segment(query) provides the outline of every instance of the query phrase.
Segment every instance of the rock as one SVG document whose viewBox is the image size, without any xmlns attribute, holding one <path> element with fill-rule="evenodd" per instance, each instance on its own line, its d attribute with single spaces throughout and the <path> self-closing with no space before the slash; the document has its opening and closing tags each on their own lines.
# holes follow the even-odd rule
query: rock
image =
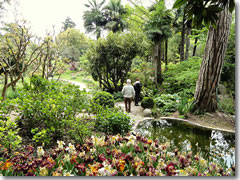
<svg viewBox="0 0 240 180">
<path fill-rule="evenodd" d="M 144 117 L 151 117 L 152 113 L 151 109 L 144 109 L 143 114 Z"/>
<path fill-rule="evenodd" d="M 224 95 L 228 94 L 227 93 L 227 90 L 225 86 L 223 84 L 219 84 L 218 87 L 218 93 Z"/>
</svg>

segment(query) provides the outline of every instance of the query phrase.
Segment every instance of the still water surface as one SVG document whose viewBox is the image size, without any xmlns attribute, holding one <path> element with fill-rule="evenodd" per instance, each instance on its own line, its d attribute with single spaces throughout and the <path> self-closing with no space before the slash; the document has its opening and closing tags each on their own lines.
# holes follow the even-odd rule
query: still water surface
<svg viewBox="0 0 240 180">
<path fill-rule="evenodd" d="M 158 139 L 162 143 L 169 141 L 175 147 L 184 151 L 186 151 L 191 149 L 194 155 L 198 151 L 200 151 L 204 158 L 207 159 L 212 158 L 217 160 L 223 158 L 226 164 L 229 168 L 233 164 L 235 165 L 235 133 L 230 133 L 207 129 L 183 122 L 174 120 L 158 120 L 150 119 L 142 122 L 137 126 L 136 131 L 141 134 L 154 139 Z"/>
</svg>

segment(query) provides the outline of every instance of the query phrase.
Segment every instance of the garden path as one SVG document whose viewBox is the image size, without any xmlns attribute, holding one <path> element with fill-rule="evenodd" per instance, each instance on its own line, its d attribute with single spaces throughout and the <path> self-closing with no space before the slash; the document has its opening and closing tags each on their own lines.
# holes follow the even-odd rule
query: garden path
<svg viewBox="0 0 240 180">
<path fill-rule="evenodd" d="M 75 81 L 63 79 L 60 79 L 60 81 L 63 81 L 68 82 L 77 86 L 79 86 L 80 91 L 81 90 L 86 89 L 87 92 L 91 91 L 89 90 L 91 89 L 88 89 L 86 85 L 83 83 Z"/>
<path fill-rule="evenodd" d="M 128 113 L 131 118 L 131 120 L 133 124 L 132 130 L 135 131 L 137 126 L 140 122 L 150 118 L 153 118 L 149 116 L 150 117 L 145 117 L 144 114 L 143 110 L 145 110 L 140 106 L 135 106 L 134 103 L 131 103 L 131 113 Z M 117 107 L 119 107 L 125 112 L 126 112 L 125 110 L 125 106 L 124 102 L 119 102 L 115 103 L 116 108 Z"/>
</svg>

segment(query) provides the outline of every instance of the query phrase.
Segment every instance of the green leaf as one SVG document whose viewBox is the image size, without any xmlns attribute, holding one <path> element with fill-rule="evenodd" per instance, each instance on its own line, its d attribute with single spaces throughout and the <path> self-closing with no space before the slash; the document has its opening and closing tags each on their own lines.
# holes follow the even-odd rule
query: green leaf
<svg viewBox="0 0 240 180">
<path fill-rule="evenodd" d="M 174 3 L 173 8 L 179 8 L 188 1 L 186 0 L 178 0 Z"/>
</svg>

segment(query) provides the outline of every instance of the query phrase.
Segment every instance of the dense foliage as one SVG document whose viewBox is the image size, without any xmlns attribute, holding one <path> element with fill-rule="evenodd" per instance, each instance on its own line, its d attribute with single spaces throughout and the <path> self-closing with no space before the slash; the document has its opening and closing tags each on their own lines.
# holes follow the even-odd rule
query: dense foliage
<svg viewBox="0 0 240 180">
<path fill-rule="evenodd" d="M 152 97 L 144 97 L 141 102 L 141 106 L 145 109 L 148 108 L 153 108 L 154 106 L 154 101 Z"/>
<path fill-rule="evenodd" d="M 20 118 L 18 121 L 19 126 L 22 130 L 21 131 L 22 136 L 32 138 L 38 144 L 44 143 L 48 145 L 55 140 L 69 135 L 67 134 L 73 132 L 75 128 L 79 129 L 78 125 L 75 123 L 80 121 L 76 119 L 76 115 L 88 106 L 88 99 L 87 93 L 79 90 L 77 86 L 67 84 L 66 85 L 52 81 L 48 81 L 44 79 L 34 76 L 31 80 L 31 84 L 25 84 L 25 88 L 21 93 L 21 95 L 18 100 L 18 111 Z M 89 125 L 85 123 L 86 128 Z M 83 124 L 79 124 L 79 126 L 83 126 Z M 70 131 L 69 129 L 74 129 Z"/>
<path fill-rule="evenodd" d="M 188 89 L 189 93 L 192 93 L 193 96 L 195 90 L 196 84 L 196 82 L 198 78 L 201 61 L 201 58 L 197 57 L 193 57 L 186 61 L 175 64 L 169 64 L 168 66 L 168 70 L 165 74 L 164 72 L 164 77 L 163 88 L 166 93 L 172 94 L 180 92 L 184 90 L 184 89 Z"/>
<path fill-rule="evenodd" d="M 113 96 L 109 93 L 104 91 L 98 91 L 100 92 L 96 92 L 93 97 L 92 100 L 93 103 L 98 104 L 102 106 L 111 108 L 114 107 L 114 100 Z"/>
<path fill-rule="evenodd" d="M 121 90 L 126 79 L 128 72 L 130 71 L 133 58 L 140 52 L 141 38 L 138 33 L 109 33 L 106 39 L 98 39 L 97 42 L 92 43 L 88 52 L 88 59 L 90 63 L 90 68 L 92 75 L 94 79 L 99 81 L 102 86 L 110 92 L 115 92 Z"/>
<path fill-rule="evenodd" d="M 129 132 L 131 128 L 130 119 L 130 117 L 126 114 L 120 111 L 119 113 L 118 109 L 105 109 L 107 110 L 102 110 L 101 112 L 97 114 L 96 119 L 95 127 L 97 131 L 103 132 L 107 134 L 119 134 L 123 135 Z"/>
</svg>

